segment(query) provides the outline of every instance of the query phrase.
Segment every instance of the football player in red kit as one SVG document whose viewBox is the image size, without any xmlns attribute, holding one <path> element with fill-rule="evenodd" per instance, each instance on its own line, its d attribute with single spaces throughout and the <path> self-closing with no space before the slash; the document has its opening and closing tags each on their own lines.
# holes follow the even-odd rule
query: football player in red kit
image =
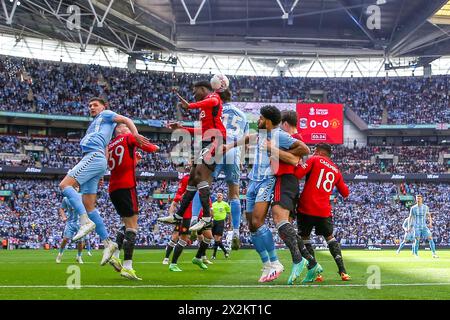
<svg viewBox="0 0 450 320">
<path fill-rule="evenodd" d="M 140 145 L 136 140 L 126 125 L 120 124 L 115 129 L 116 137 L 108 144 L 108 167 L 111 173 L 109 188 L 110 199 L 121 218 L 124 225 L 117 233 L 117 241 L 118 247 L 109 263 L 125 278 L 136 280 L 140 280 L 133 269 L 132 264 L 132 258 L 138 227 L 138 204 L 136 190 L 136 185 L 135 170 L 139 157 L 136 150 L 138 148 L 146 152 L 155 152 L 159 150 L 158 147 L 150 143 Z M 122 247 L 124 251 L 124 262 L 122 266 L 119 256 Z"/>
<path fill-rule="evenodd" d="M 340 276 L 343 281 L 348 281 L 350 278 L 346 271 L 343 260 L 340 246 L 333 234 L 332 214 L 331 210 L 330 197 L 335 186 L 344 199 L 349 196 L 349 188 L 345 183 L 342 175 L 338 168 L 330 159 L 332 151 L 330 144 L 321 143 L 316 146 L 314 154 L 303 164 L 296 168 L 295 174 L 298 179 L 305 177 L 305 185 L 300 197 L 297 209 L 297 219 L 300 235 L 304 241 L 306 247 L 314 257 L 314 252 L 310 240 L 310 234 L 314 227 L 316 235 L 321 235 L 326 239 L 330 253 L 331 253 L 338 267 Z M 308 281 L 312 279 L 304 279 Z"/>
<path fill-rule="evenodd" d="M 215 169 L 216 159 L 222 159 L 222 145 L 226 138 L 226 129 L 222 121 L 222 101 L 220 94 L 228 89 L 226 85 L 222 86 L 214 92 L 209 81 L 200 81 L 195 83 L 193 91 L 196 102 L 190 103 L 176 93 L 181 101 L 181 106 L 186 109 L 200 109 L 200 113 L 201 131 L 197 128 L 185 128 L 178 123 L 169 124 L 172 129 L 178 129 L 183 128 L 194 134 L 200 133 L 202 140 L 202 149 L 199 156 L 196 156 L 189 177 L 188 185 L 182 199 L 179 207 L 173 218 L 180 221 L 198 190 L 203 211 L 203 217 L 194 225 L 189 230 L 196 231 L 207 229 L 203 234 L 204 238 L 201 244 L 201 249 L 205 251 L 213 240 L 212 234 L 210 230 L 212 225 L 210 205 L 210 185 L 212 181 L 212 175 Z"/>
</svg>

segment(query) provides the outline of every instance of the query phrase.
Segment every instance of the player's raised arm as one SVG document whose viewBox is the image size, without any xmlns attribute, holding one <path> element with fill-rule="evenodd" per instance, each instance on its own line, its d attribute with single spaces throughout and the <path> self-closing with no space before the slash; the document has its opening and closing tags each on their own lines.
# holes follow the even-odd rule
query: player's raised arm
<svg viewBox="0 0 450 320">
<path fill-rule="evenodd" d="M 191 103 L 188 104 L 188 109 L 193 109 L 208 108 L 212 108 L 218 105 L 220 102 L 218 98 L 218 97 L 213 95 L 213 96 L 210 97 L 200 101 Z"/>
<path fill-rule="evenodd" d="M 258 134 L 246 134 L 246 135 L 241 138 L 242 139 L 237 140 L 232 143 L 223 145 L 224 150 L 224 154 L 225 153 L 234 148 L 237 147 L 244 145 L 248 145 L 251 139 L 256 139 L 257 135 Z"/>
<path fill-rule="evenodd" d="M 135 138 L 139 146 L 150 143 L 150 141 L 145 137 L 139 134 L 138 130 L 136 126 L 133 121 L 129 118 L 121 115 L 117 115 L 114 119 L 114 122 L 118 123 L 122 123 L 126 124 Z"/>
</svg>

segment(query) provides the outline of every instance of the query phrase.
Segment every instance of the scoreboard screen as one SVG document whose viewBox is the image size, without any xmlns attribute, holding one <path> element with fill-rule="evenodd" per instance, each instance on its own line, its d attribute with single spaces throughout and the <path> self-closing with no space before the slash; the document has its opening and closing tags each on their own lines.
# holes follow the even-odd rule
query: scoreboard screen
<svg viewBox="0 0 450 320">
<path fill-rule="evenodd" d="M 298 130 L 301 134 L 305 143 L 310 144 L 316 144 L 322 142 L 332 144 L 343 144 L 343 104 L 299 103 L 296 106 L 298 117 Z"/>
</svg>

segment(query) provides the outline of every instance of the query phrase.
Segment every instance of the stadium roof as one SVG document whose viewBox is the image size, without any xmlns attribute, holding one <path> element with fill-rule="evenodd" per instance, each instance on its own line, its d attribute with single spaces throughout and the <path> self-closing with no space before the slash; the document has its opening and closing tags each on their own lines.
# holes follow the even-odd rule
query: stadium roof
<svg viewBox="0 0 450 320">
<path fill-rule="evenodd" d="M 81 51 L 88 44 L 111 45 L 126 53 L 140 57 L 143 53 L 155 51 L 176 52 L 195 52 L 238 55 L 294 57 L 309 56 L 386 56 L 390 57 L 411 56 L 420 57 L 420 63 L 425 64 L 450 53 L 450 27 L 434 16 L 449 0 L 227 0 L 82 0 L 78 1 L 60 0 L 0 0 L 0 33 L 14 33 L 19 40 L 22 35 L 30 35 L 80 43 Z M 73 3 L 80 8 L 80 29 L 73 28 L 73 11 L 67 11 Z M 440 17 L 447 15 L 446 10 L 440 10 Z"/>
</svg>

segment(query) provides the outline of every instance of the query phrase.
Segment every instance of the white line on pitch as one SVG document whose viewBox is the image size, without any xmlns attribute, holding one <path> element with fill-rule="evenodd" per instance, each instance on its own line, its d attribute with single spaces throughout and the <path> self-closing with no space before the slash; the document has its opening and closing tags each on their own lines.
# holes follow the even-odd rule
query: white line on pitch
<svg viewBox="0 0 450 320">
<path fill-rule="evenodd" d="M 140 285 L 136 286 L 120 285 L 85 285 L 80 287 L 83 288 L 155 288 L 289 288 L 312 287 L 366 287 L 366 284 L 344 284 L 302 285 L 293 286 L 287 285 L 213 285 L 201 284 L 199 285 Z M 443 283 L 393 283 L 381 284 L 382 288 L 384 286 L 450 286 L 450 282 L 445 282 Z M 66 288 L 68 287 L 64 285 L 0 285 L 0 289 L 3 288 Z"/>
</svg>

